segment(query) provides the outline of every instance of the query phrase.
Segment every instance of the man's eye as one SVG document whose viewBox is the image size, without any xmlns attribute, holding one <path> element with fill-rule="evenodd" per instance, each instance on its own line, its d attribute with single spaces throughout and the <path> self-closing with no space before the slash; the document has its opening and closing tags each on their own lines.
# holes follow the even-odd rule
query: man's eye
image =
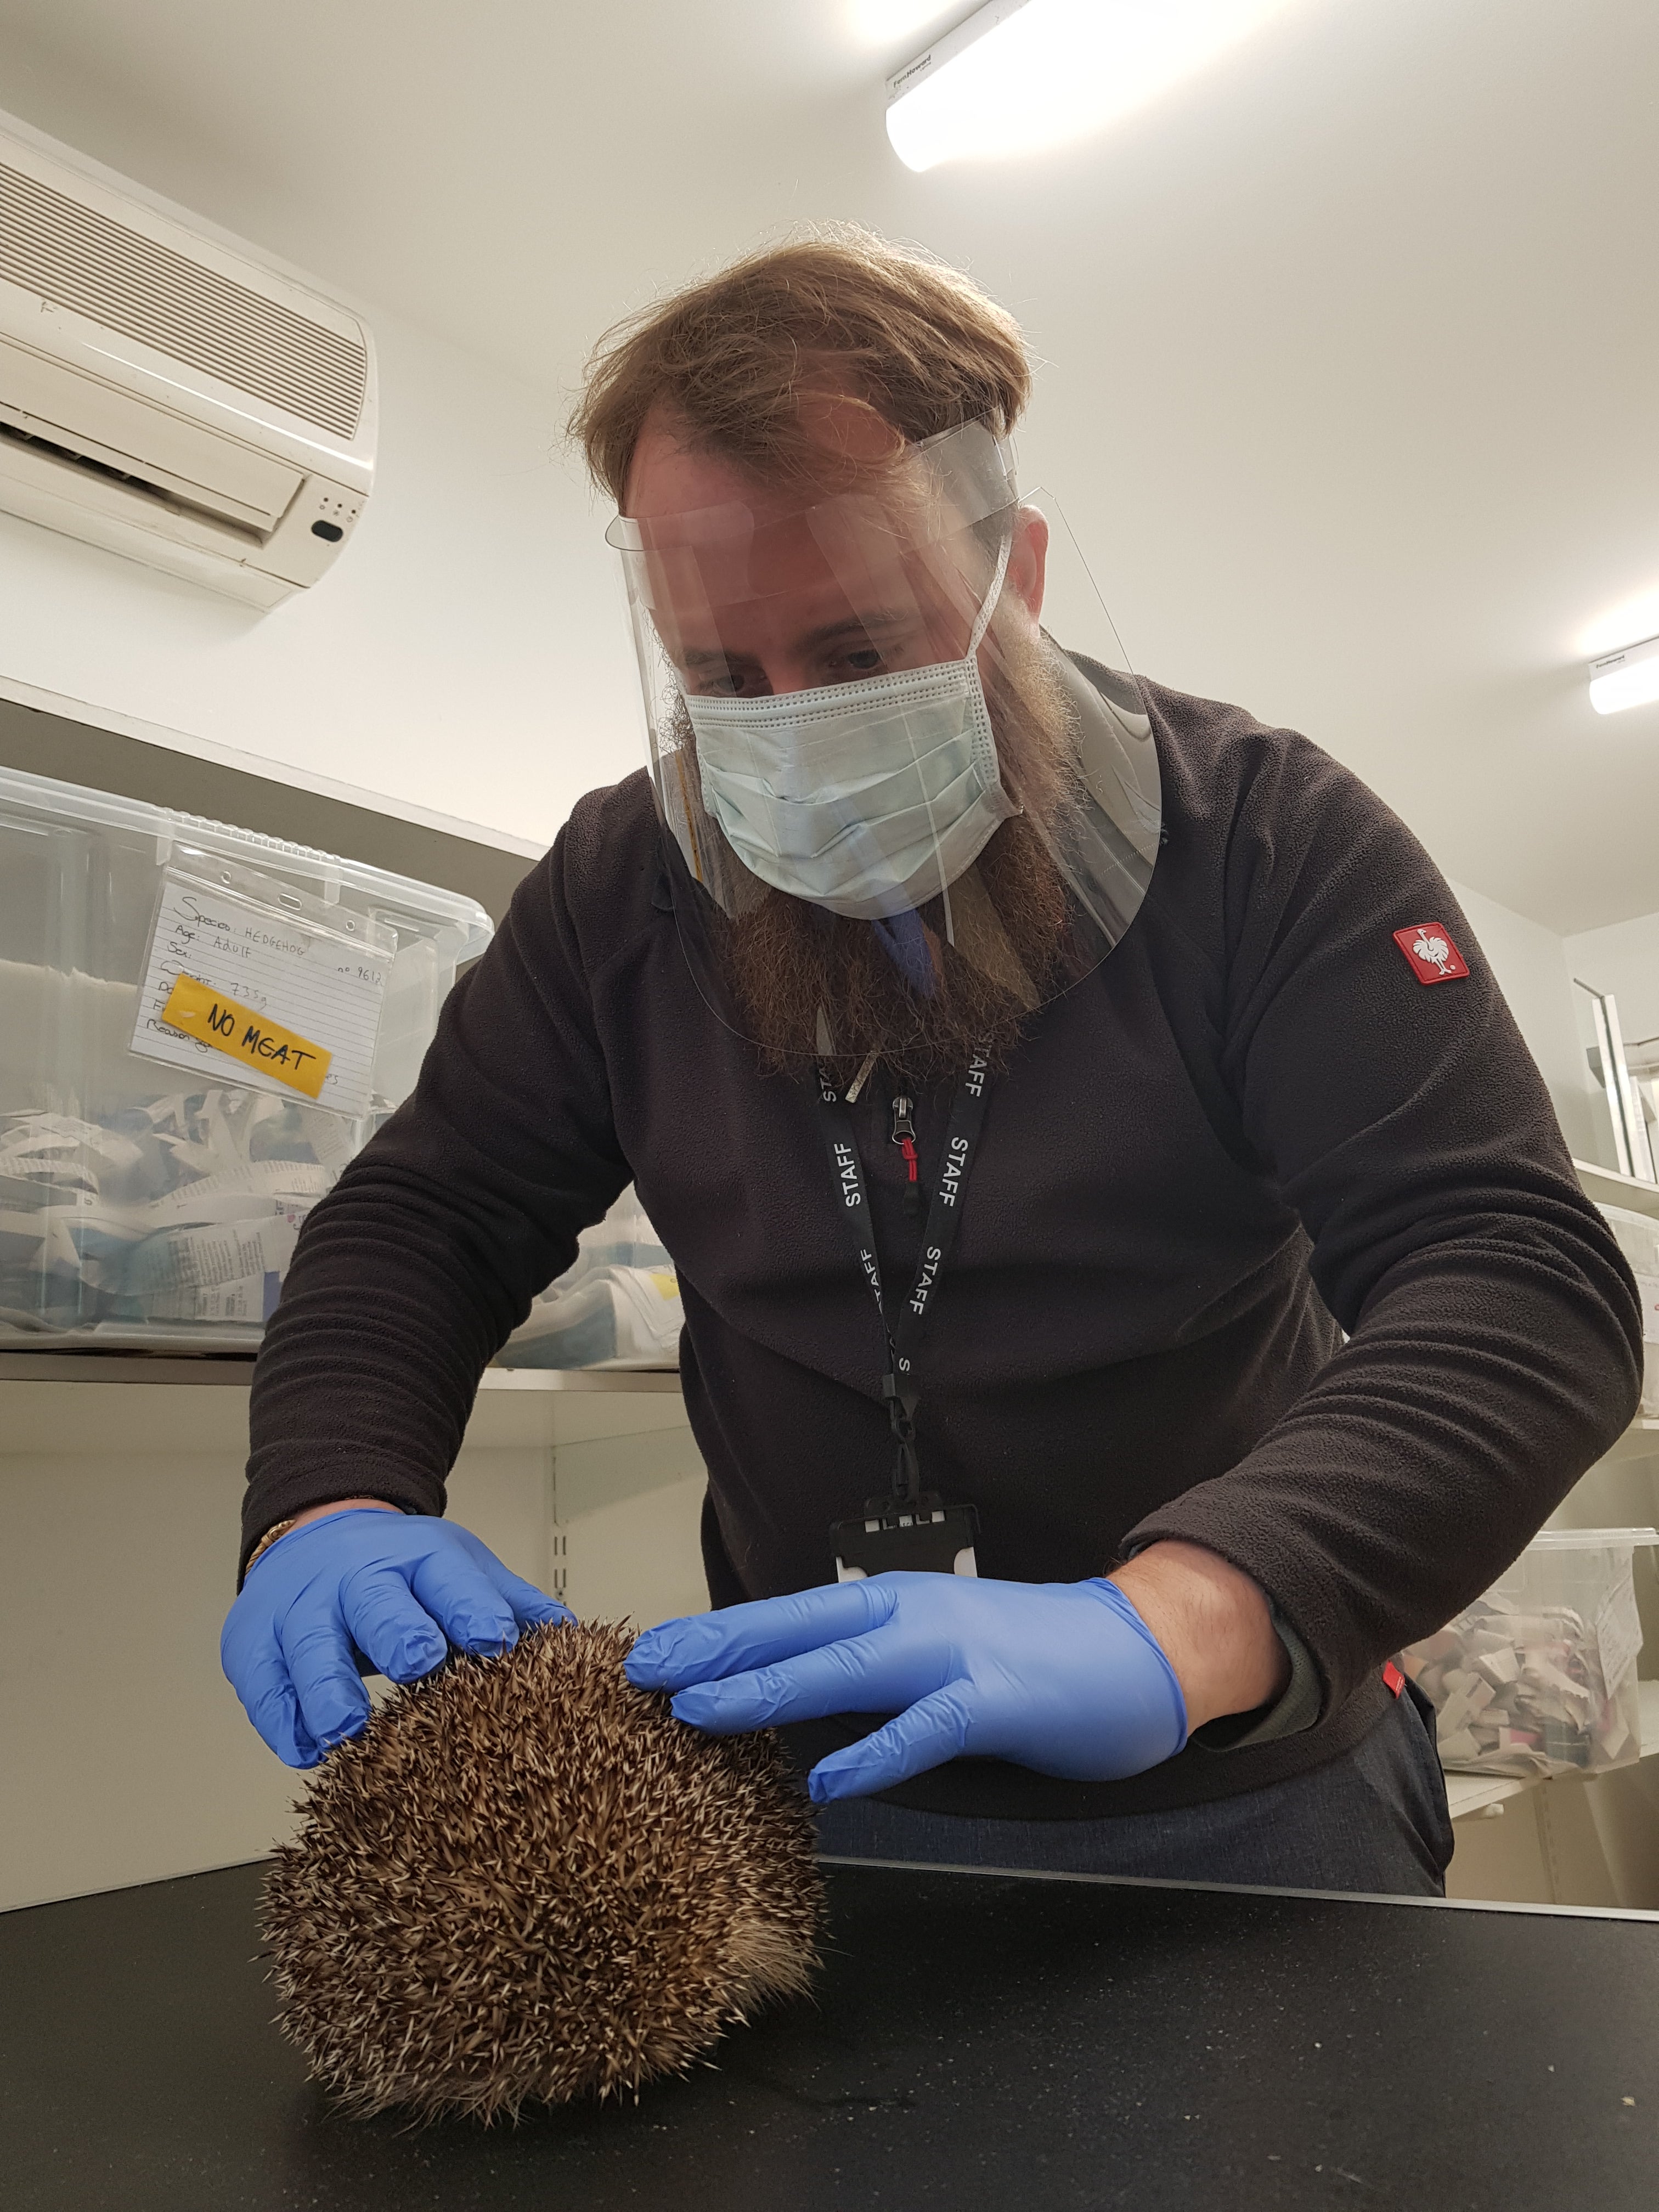
<svg viewBox="0 0 1659 2212">
<path fill-rule="evenodd" d="M 720 697 L 751 696 L 766 689 L 752 672 L 727 667 L 721 669 L 707 669 L 697 672 L 690 686 L 695 696 Z"/>
<path fill-rule="evenodd" d="M 829 684 L 844 683 L 881 673 L 888 665 L 887 655 L 873 644 L 857 647 L 848 647 L 835 653 L 825 666 L 822 681 Z"/>
</svg>

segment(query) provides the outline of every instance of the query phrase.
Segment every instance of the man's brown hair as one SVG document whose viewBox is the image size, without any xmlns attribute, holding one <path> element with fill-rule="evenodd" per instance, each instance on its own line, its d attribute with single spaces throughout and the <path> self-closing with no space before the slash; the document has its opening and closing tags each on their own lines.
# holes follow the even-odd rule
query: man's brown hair
<svg viewBox="0 0 1659 2212">
<path fill-rule="evenodd" d="M 859 229 L 842 228 L 759 252 L 615 325 L 595 347 L 569 426 L 597 483 L 621 504 L 640 432 L 653 408 L 664 408 L 698 445 L 732 459 L 769 482 L 813 477 L 823 468 L 823 449 L 803 428 L 799 405 L 803 394 L 833 391 L 856 398 L 910 443 L 980 418 L 1001 434 L 1012 429 L 1029 396 L 1030 369 L 1018 324 L 963 275 Z"/>
</svg>

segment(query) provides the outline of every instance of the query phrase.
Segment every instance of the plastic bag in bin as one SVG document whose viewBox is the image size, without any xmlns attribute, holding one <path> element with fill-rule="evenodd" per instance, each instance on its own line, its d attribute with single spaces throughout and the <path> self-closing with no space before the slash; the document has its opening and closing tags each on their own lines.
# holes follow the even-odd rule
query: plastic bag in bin
<svg viewBox="0 0 1659 2212">
<path fill-rule="evenodd" d="M 1436 1706 L 1438 1751 L 1447 1770 L 1530 1777 L 1576 1771 L 1591 1774 L 1635 1762 L 1641 1753 L 1637 1662 L 1643 1639 L 1632 1577 L 1634 1550 L 1659 1543 L 1659 1533 L 1650 1528 L 1542 1531 L 1504 1576 L 1451 1623 L 1401 1655 L 1406 1671 Z"/>
<path fill-rule="evenodd" d="M 652 1226 L 630 1184 L 601 1221 L 581 1232 L 577 1261 L 535 1300 L 526 1320 L 496 1357 L 501 1366 L 570 1369 L 601 1366 L 624 1368 L 676 1368 L 684 1310 L 673 1261 Z"/>
</svg>

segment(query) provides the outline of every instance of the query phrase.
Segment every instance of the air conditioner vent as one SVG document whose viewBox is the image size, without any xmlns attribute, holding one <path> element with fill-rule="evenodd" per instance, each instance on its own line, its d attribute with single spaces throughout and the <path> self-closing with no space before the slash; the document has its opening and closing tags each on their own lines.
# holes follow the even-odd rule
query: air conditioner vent
<svg viewBox="0 0 1659 2212">
<path fill-rule="evenodd" d="M 368 361 L 363 346 L 0 162 L 0 276 L 331 432 L 349 439 L 357 430 L 366 389 Z"/>
<path fill-rule="evenodd" d="M 21 449 L 51 457 L 55 461 L 151 501 L 177 514 L 199 514 L 216 528 L 243 535 L 251 547 L 260 544 L 258 533 L 215 511 L 180 498 L 175 490 L 70 447 L 0 421 L 0 439 Z"/>
</svg>

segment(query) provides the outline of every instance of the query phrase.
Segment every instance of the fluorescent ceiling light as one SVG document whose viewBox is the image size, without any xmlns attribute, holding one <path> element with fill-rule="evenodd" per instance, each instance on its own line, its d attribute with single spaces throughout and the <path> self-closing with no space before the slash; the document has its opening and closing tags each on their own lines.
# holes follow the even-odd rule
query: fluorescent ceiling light
<svg viewBox="0 0 1659 2212">
<path fill-rule="evenodd" d="M 1659 637 L 1616 651 L 1590 664 L 1589 700 L 1596 713 L 1607 714 L 1659 700 Z"/>
<path fill-rule="evenodd" d="M 887 133 L 901 160 L 918 172 L 951 159 L 1024 154 L 1081 135 L 1149 102 L 1181 78 L 1195 72 L 1287 5 L 1289 0 L 993 0 L 888 79 Z"/>
</svg>

